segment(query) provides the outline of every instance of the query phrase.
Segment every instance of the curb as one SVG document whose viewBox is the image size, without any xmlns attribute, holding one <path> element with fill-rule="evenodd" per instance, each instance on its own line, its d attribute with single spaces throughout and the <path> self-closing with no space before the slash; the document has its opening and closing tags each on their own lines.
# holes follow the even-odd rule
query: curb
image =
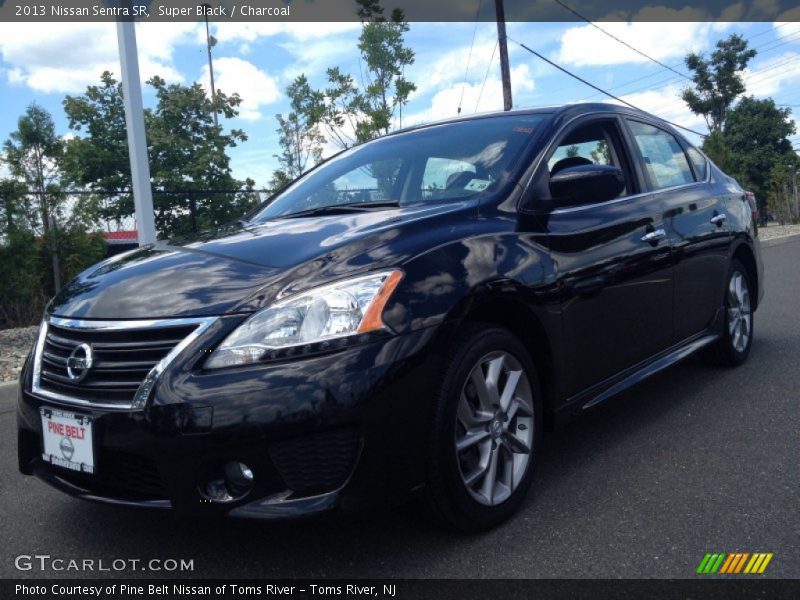
<svg viewBox="0 0 800 600">
<path fill-rule="evenodd" d="M 760 244 L 762 249 L 767 248 L 785 243 L 796 241 L 800 241 L 800 233 L 792 234 L 768 240 L 761 241 Z"/>
<path fill-rule="evenodd" d="M 0 382 L 0 408 L 8 404 L 15 403 L 17 396 L 17 391 L 18 381 L 11 381 L 9 382 Z"/>
</svg>

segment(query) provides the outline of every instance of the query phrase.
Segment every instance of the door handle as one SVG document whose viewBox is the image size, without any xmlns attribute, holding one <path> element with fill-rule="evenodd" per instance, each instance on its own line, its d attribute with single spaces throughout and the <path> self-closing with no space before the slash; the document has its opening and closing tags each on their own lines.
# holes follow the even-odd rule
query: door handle
<svg viewBox="0 0 800 600">
<path fill-rule="evenodd" d="M 710 223 L 719 226 L 721 226 L 727 218 L 726 214 L 723 213 L 721 214 L 716 215 L 710 219 Z"/>
<path fill-rule="evenodd" d="M 648 243 L 657 243 L 666 237 L 666 233 L 664 229 L 657 229 L 646 233 L 643 237 L 642 235 L 641 241 Z"/>
</svg>

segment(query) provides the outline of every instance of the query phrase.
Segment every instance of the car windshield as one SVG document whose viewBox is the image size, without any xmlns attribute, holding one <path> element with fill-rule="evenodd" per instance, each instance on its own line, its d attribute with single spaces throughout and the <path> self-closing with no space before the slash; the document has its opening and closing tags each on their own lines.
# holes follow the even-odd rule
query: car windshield
<svg viewBox="0 0 800 600">
<path fill-rule="evenodd" d="M 371 209 L 389 205 L 394 206 L 458 200 L 491 193 L 508 181 L 524 149 L 532 139 L 545 116 L 539 114 L 490 117 L 428 127 L 382 138 L 343 152 L 292 184 L 252 218 L 251 223 L 306 213 Z"/>
</svg>

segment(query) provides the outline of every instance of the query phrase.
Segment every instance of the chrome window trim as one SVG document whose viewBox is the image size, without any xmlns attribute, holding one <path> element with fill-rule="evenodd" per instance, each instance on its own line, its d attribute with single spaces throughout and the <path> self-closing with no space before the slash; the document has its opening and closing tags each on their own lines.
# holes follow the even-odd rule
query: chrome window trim
<svg viewBox="0 0 800 600">
<path fill-rule="evenodd" d="M 34 355 L 31 393 L 40 398 L 74 406 L 114 410 L 143 410 L 160 375 L 174 359 L 216 321 L 218 317 L 177 318 L 173 319 L 113 320 L 90 320 L 66 318 L 51 316 L 42 321 Z M 41 388 L 41 362 L 45 339 L 50 324 L 57 326 L 74 329 L 117 331 L 177 326 L 196 325 L 198 326 L 180 342 L 150 370 L 135 393 L 133 400 L 130 404 L 94 402 Z"/>
<path fill-rule="evenodd" d="M 673 132 L 664 129 L 664 125 L 669 125 L 655 118 L 648 118 L 650 115 L 642 115 L 622 111 L 618 112 L 601 110 L 588 112 L 574 116 L 561 126 L 553 136 L 551 142 L 539 156 L 524 187 L 526 191 L 530 186 L 545 157 L 565 130 L 578 120 L 586 118 L 615 117 L 638 119 L 642 122 L 663 130 L 675 136 Z M 706 176 L 704 180 L 653 190 L 646 191 L 613 199 L 608 201 L 579 205 L 572 207 L 556 208 L 549 212 L 552 214 L 562 214 L 614 204 L 620 202 L 661 193 L 707 184 L 711 182 L 711 175 L 710 160 L 701 150 L 700 152 L 706 162 Z"/>
</svg>

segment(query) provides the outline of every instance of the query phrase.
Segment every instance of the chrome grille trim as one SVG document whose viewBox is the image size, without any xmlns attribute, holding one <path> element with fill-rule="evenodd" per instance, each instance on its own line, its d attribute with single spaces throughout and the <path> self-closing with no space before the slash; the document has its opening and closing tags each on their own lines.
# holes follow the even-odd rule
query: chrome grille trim
<svg viewBox="0 0 800 600">
<path fill-rule="evenodd" d="M 89 320 L 65 318 L 52 316 L 43 320 L 37 340 L 33 366 L 32 393 L 39 397 L 68 405 L 115 410 L 140 410 L 144 408 L 159 377 L 174 359 L 215 322 L 218 317 L 208 317 L 164 319 L 123 320 L 119 321 L 107 320 Z M 195 325 L 195 329 L 185 337 L 166 354 L 147 374 L 139 386 L 132 401 L 128 404 L 119 402 L 111 403 L 95 402 L 43 388 L 41 382 L 42 359 L 49 326 L 49 325 L 70 329 L 101 331 L 145 330 L 154 328 L 188 326 Z"/>
</svg>

